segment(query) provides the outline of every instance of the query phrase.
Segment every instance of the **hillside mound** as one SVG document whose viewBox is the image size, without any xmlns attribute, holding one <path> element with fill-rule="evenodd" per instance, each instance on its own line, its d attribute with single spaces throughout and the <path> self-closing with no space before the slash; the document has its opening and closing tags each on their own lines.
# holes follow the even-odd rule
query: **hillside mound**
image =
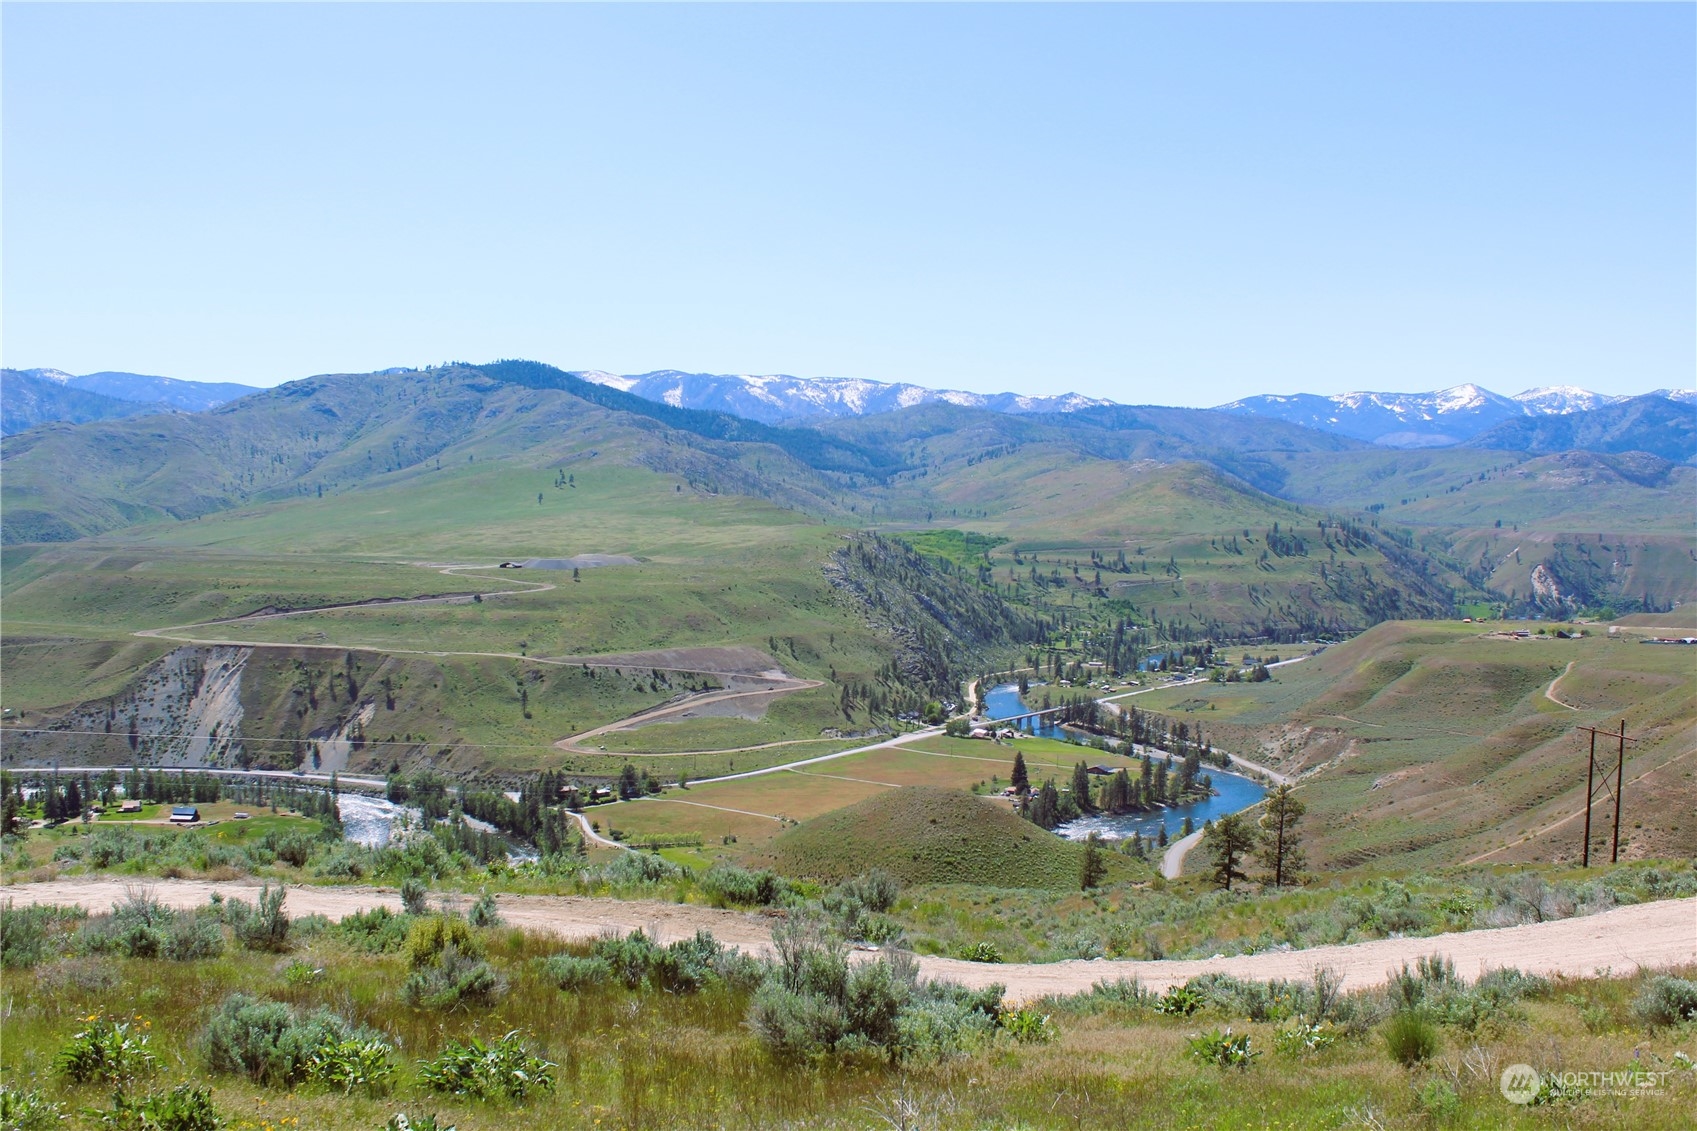
<svg viewBox="0 0 1697 1131">
<path fill-rule="evenodd" d="M 827 880 L 846 878 L 877 866 L 908 884 L 967 883 L 987 886 L 1077 889 L 1083 847 L 1066 841 L 1002 809 L 964 792 L 930 787 L 899 788 L 810 820 L 779 836 L 768 849 L 770 865 L 786 875 Z M 1130 866 L 1124 857 L 1106 852 L 1111 880 L 1121 878 Z"/>
</svg>

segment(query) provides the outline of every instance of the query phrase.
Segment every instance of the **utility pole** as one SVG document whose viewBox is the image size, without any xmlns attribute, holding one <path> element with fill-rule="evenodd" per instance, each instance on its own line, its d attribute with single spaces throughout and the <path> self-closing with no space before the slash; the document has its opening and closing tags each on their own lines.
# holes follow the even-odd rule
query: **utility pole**
<svg viewBox="0 0 1697 1131">
<path fill-rule="evenodd" d="M 1621 720 L 1619 732 L 1610 732 L 1593 727 L 1579 728 L 1590 735 L 1587 781 L 1587 803 L 1585 813 L 1582 867 L 1589 867 L 1591 847 L 1591 814 L 1599 784 L 1604 791 L 1612 790 L 1614 803 L 1611 863 L 1618 863 L 1622 798 L 1624 779 L 1624 746 L 1630 740 L 1626 735 L 1626 720 Z M 1617 739 L 1617 766 L 1612 776 L 1605 768 L 1598 783 L 1596 742 L 1599 736 Z"/>
</svg>

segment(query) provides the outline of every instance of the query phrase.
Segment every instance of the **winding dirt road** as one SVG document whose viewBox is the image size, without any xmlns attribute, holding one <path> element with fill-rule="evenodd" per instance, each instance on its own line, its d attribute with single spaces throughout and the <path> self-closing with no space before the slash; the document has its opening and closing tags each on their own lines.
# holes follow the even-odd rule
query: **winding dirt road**
<svg viewBox="0 0 1697 1131">
<path fill-rule="evenodd" d="M 1163 990 L 1204 972 L 1218 972 L 1249 980 L 1305 980 L 1322 966 L 1339 972 L 1349 990 L 1385 983 L 1389 971 L 1424 956 L 1442 954 L 1453 960 L 1459 974 L 1472 980 L 1488 969 L 1512 966 L 1533 974 L 1588 976 L 1605 967 L 1621 975 L 1638 969 L 1697 965 L 1697 898 L 1630 905 L 1592 916 L 1507 928 L 1210 959 L 1145 961 L 1073 960 L 1047 964 L 982 964 L 929 956 L 919 959 L 923 975 L 975 986 L 1002 983 L 1013 1000 L 1083 992 L 1099 981 L 1133 977 L 1150 989 Z M 645 930 L 664 943 L 686 937 L 701 928 L 749 953 L 770 953 L 772 916 L 660 902 L 562 896 L 500 895 L 496 898 L 502 917 L 512 925 L 569 938 L 595 937 L 607 931 Z M 0 887 L 0 899 L 25 904 L 48 903 L 77 904 L 102 912 L 125 897 L 124 882 L 73 879 Z M 380 905 L 400 910 L 399 893 L 386 888 L 292 886 L 285 905 L 294 916 L 317 913 L 335 918 Z M 160 880 L 147 885 L 159 901 L 177 907 L 200 907 L 214 891 L 252 901 L 257 897 L 257 883 Z M 472 897 L 455 895 L 449 901 L 462 909 Z"/>
</svg>

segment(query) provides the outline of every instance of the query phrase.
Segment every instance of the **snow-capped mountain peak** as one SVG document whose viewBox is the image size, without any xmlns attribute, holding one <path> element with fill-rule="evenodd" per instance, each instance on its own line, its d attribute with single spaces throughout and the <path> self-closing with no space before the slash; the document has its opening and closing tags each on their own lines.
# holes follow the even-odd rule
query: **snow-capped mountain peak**
<svg viewBox="0 0 1697 1131">
<path fill-rule="evenodd" d="M 1589 411 L 1627 398 L 1599 394 L 1575 386 L 1564 385 L 1532 388 L 1515 395 L 1511 399 L 1521 404 L 1529 415 L 1563 414 L 1581 411 Z"/>
<path fill-rule="evenodd" d="M 1452 413 L 1480 407 L 1497 396 L 1475 384 L 1468 383 L 1439 391 L 1431 395 L 1434 411 L 1441 414 Z"/>
<path fill-rule="evenodd" d="M 28 376 L 62 385 L 66 385 L 73 380 L 75 375 L 59 370 L 51 368 L 37 368 L 16 371 Z"/>
<path fill-rule="evenodd" d="M 768 423 L 823 417 L 859 416 L 940 402 L 1017 414 L 1066 412 L 1113 403 L 1072 393 L 1050 396 L 1029 396 L 1009 393 L 986 394 L 957 390 L 940 390 L 907 383 L 889 383 L 857 378 L 800 378 L 787 375 L 705 374 L 663 370 L 645 374 L 621 376 L 601 371 L 577 371 L 576 377 L 674 406 L 725 412 Z"/>
</svg>

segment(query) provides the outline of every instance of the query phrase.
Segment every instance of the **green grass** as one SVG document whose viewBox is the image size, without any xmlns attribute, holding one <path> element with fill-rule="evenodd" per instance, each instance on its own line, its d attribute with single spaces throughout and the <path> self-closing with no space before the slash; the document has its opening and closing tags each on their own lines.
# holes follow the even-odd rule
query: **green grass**
<svg viewBox="0 0 1697 1131">
<path fill-rule="evenodd" d="M 91 957 L 7 972 L 7 1038 L 0 1052 L 0 1073 L 8 1084 L 37 1087 L 71 1111 L 111 1106 L 108 1088 L 65 1085 L 51 1071 L 52 1060 L 91 1015 L 112 1012 L 134 1019 L 162 1066 L 143 1086 L 164 1090 L 184 1079 L 206 1084 L 233 1131 L 310 1127 L 334 1131 L 372 1131 L 396 1111 L 437 1113 L 441 1123 L 492 1131 L 528 1128 L 691 1128 L 731 1125 L 867 1129 L 908 1105 L 940 1116 L 938 1127 L 1340 1127 L 1363 1110 L 1390 1126 L 1431 1126 L 1420 1090 L 1433 1079 L 1454 1080 L 1457 1103 L 1440 1125 L 1464 1128 L 1543 1127 L 1554 1117 L 1596 1128 L 1653 1131 L 1687 1126 L 1694 1081 L 1672 1059 L 1690 1046 L 1685 1030 L 1645 1030 L 1631 1020 L 1630 1005 L 1646 977 L 1567 979 L 1495 1015 L 1473 1035 L 1445 1027 L 1445 1053 L 1476 1044 L 1489 1071 L 1404 1070 L 1386 1057 L 1374 1022 L 1337 1027 L 1338 1041 L 1324 1053 L 1298 1058 L 1273 1053 L 1275 1022 L 1250 1020 L 1222 1003 L 1195 1017 L 1163 1017 L 1146 1008 L 1092 998 L 1037 1002 L 1057 1035 L 1051 1043 L 1020 1044 L 1003 1037 L 956 1056 L 891 1067 L 878 1059 L 783 1066 L 762 1054 L 745 1024 L 748 992 L 725 989 L 682 995 L 598 985 L 566 994 L 544 979 L 533 959 L 568 949 L 555 939 L 495 928 L 475 935 L 510 988 L 497 1004 L 443 1012 L 408 1007 L 400 991 L 408 973 L 402 956 L 360 954 L 328 931 L 297 939 L 286 957 L 229 950 L 220 958 L 183 963 Z M 345 1095 L 319 1087 L 273 1088 L 206 1072 L 197 1043 L 211 1007 L 238 990 L 310 1009 L 326 1007 L 374 1028 L 398 1048 L 396 1088 L 388 1096 Z M 427 1093 L 415 1082 L 420 1064 L 452 1041 L 476 1035 L 492 1041 L 514 1028 L 556 1067 L 557 1088 L 516 1105 L 472 1101 Z M 1673 1069 L 1662 1089 L 1623 1097 L 1596 1096 L 1548 1110 L 1512 1108 L 1499 1096 L 1496 1066 L 1521 1062 L 1545 1069 Z M 1184 1055 L 1191 1034 L 1225 1024 L 1265 1055 L 1246 1071 L 1223 1072 Z"/>
<path fill-rule="evenodd" d="M 1629 479 L 1611 470 L 1610 458 L 1581 453 L 1530 457 L 1518 453 L 1460 448 L 1431 451 L 1371 451 L 1287 454 L 1274 461 L 1286 475 L 1284 494 L 1306 502 L 1357 510 L 1382 505 L 1382 519 L 1399 523 L 1459 527 L 1491 527 L 1500 519 L 1504 528 L 1579 531 L 1681 532 L 1684 519 L 1665 505 L 1669 496 L 1689 496 L 1697 470 L 1673 467 L 1664 482 Z"/>
<path fill-rule="evenodd" d="M 780 835 L 763 854 L 782 874 L 825 879 L 843 878 L 879 866 L 907 883 L 953 882 L 1007 887 L 1056 889 L 1077 888 L 1083 848 L 1041 830 L 1000 807 L 961 792 L 930 787 L 913 787 L 888 792 L 814 819 Z M 1121 878 L 1137 871 L 1129 860 L 1109 854 L 1110 878 Z"/>
<path fill-rule="evenodd" d="M 157 804 L 143 804 L 138 811 L 127 813 L 119 812 L 115 808 L 104 813 L 97 818 L 97 822 L 120 822 L 149 821 L 157 819 L 165 815 L 165 806 Z"/>
<path fill-rule="evenodd" d="M 1005 536 L 995 536 L 954 529 L 942 529 L 899 534 L 899 539 L 924 554 L 948 559 L 958 565 L 967 565 L 977 561 L 987 561 L 991 550 L 1009 541 Z"/>
<path fill-rule="evenodd" d="M 1680 760 L 1697 717 L 1688 658 L 1677 649 L 1658 649 L 1611 638 L 1595 625 L 1584 639 L 1514 640 L 1490 634 L 1520 624 L 1388 623 L 1302 663 L 1276 668 L 1271 683 L 1168 688 L 1129 700 L 1143 710 L 1183 715 L 1203 724 L 1217 746 L 1291 770 L 1320 770 L 1302 784 L 1316 863 L 1333 868 L 1368 864 L 1413 867 L 1456 863 L 1490 851 L 1494 861 L 1573 861 L 1581 848 L 1578 822 L 1553 823 L 1582 809 L 1585 749 L 1581 726 L 1614 727 L 1625 717 L 1636 741 L 1626 759 L 1629 784 L 1631 822 L 1622 837 L 1636 855 L 1676 856 L 1697 851 L 1697 819 L 1690 817 L 1691 758 Z M 1557 678 L 1557 697 L 1575 710 L 1549 700 L 1544 693 Z M 1185 711 L 1201 699 L 1213 708 Z"/>
</svg>

